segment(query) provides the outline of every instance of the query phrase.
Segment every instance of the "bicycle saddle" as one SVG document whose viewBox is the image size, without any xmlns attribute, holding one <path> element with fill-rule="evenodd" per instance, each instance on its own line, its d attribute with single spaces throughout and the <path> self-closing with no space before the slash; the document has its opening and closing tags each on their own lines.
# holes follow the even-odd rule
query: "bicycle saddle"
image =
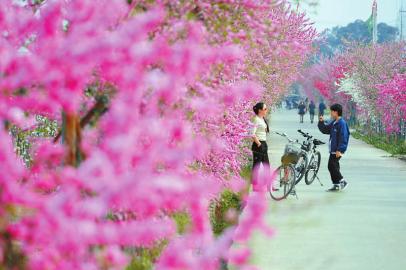
<svg viewBox="0 0 406 270">
<path fill-rule="evenodd" d="M 315 144 L 313 145 L 322 145 L 326 143 L 324 142 L 323 142 L 317 139 L 314 139 L 313 143 Z"/>
</svg>

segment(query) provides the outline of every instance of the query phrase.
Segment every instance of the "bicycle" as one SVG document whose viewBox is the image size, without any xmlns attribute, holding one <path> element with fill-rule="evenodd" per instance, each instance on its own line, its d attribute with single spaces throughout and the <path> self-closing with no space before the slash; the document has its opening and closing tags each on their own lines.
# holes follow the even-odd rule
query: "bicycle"
<svg viewBox="0 0 406 270">
<path fill-rule="evenodd" d="M 276 200 L 280 200 L 285 199 L 289 194 L 297 196 L 295 189 L 295 187 L 305 175 L 305 181 L 307 185 L 312 184 L 316 178 L 323 187 L 323 185 L 317 175 L 320 167 L 321 155 L 319 151 L 318 152 L 316 147 L 325 143 L 317 139 L 313 139 L 313 136 L 298 129 L 299 133 L 307 139 L 300 144 L 298 139 L 292 140 L 284 133 L 274 132 L 277 134 L 287 139 L 288 143 L 285 147 L 284 154 L 281 159 L 282 165 L 277 169 L 275 173 L 279 172 L 279 178 L 273 181 L 282 189 L 275 189 L 273 185 L 269 191 L 272 198 Z M 278 195 L 278 191 L 283 191 L 282 195 Z"/>
<path fill-rule="evenodd" d="M 277 168 L 274 174 L 278 177 L 273 182 L 274 185 L 269 188 L 269 192 L 272 198 L 278 201 L 286 198 L 289 194 L 296 195 L 294 187 L 303 177 L 305 173 L 307 166 L 307 155 L 300 147 L 296 146 L 301 144 L 297 140 L 293 140 L 288 137 L 285 133 L 274 132 L 281 136 L 286 138 L 289 142 L 285 147 L 285 151 L 283 156 L 281 158 L 282 165 Z"/>
<path fill-rule="evenodd" d="M 276 134 L 286 138 L 289 143 L 285 146 L 285 150 L 284 155 L 281 160 L 283 164 L 287 163 L 294 164 L 296 175 L 296 180 L 295 185 L 299 183 L 305 175 L 308 164 L 308 157 L 306 149 L 304 146 L 305 141 L 301 144 L 297 139 L 295 140 L 291 139 L 284 133 L 275 132 Z M 296 146 L 299 145 L 300 147 Z"/>
<path fill-rule="evenodd" d="M 323 185 L 317 175 L 320 168 L 321 158 L 321 154 L 317 149 L 318 146 L 325 144 L 325 143 L 319 140 L 314 138 L 308 133 L 303 132 L 302 130 L 298 130 L 299 133 L 307 139 L 302 144 L 302 149 L 306 154 L 309 161 L 306 168 L 305 177 L 305 182 L 307 185 L 311 185 L 314 181 L 317 178 L 321 186 L 323 186 Z"/>
</svg>

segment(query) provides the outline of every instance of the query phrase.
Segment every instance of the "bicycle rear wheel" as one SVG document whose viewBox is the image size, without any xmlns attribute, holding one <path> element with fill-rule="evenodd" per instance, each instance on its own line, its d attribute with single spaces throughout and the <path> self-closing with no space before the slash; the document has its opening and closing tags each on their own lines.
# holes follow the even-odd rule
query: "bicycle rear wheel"
<svg viewBox="0 0 406 270">
<path fill-rule="evenodd" d="M 295 173 L 295 169 L 292 165 L 288 164 L 290 165 L 283 165 L 278 168 L 275 173 L 276 177 L 271 185 L 269 187 L 268 186 L 270 195 L 274 200 L 279 201 L 285 199 L 291 192 L 295 185 L 295 181 L 296 177 Z"/>
<path fill-rule="evenodd" d="M 305 176 L 305 181 L 307 185 L 309 185 L 313 183 L 316 177 L 320 167 L 321 157 L 321 156 L 320 152 L 317 151 L 311 159 L 309 163 L 308 169 Z"/>
<path fill-rule="evenodd" d="M 306 154 L 302 152 L 299 157 L 298 161 L 295 166 L 296 176 L 296 183 L 294 184 L 298 184 L 305 175 L 307 169 L 308 163 L 308 158 Z"/>
</svg>

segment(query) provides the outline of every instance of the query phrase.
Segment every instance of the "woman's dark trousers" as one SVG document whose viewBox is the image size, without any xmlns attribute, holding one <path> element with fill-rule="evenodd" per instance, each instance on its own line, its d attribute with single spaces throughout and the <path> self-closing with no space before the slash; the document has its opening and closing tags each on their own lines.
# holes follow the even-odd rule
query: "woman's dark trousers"
<svg viewBox="0 0 406 270">
<path fill-rule="evenodd" d="M 262 162 L 264 166 L 269 164 L 268 151 L 268 147 L 266 142 L 265 141 L 261 141 L 260 140 L 261 144 L 259 148 L 255 142 L 254 142 L 252 146 L 253 158 L 253 169 L 261 164 Z"/>
</svg>

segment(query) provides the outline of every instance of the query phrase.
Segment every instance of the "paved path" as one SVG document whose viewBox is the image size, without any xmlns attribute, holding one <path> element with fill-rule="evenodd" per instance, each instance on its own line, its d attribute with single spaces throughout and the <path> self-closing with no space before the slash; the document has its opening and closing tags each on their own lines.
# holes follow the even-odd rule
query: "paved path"
<svg viewBox="0 0 406 270">
<path fill-rule="evenodd" d="M 325 186 L 321 187 L 316 180 L 310 187 L 301 182 L 297 187 L 299 199 L 291 197 L 281 203 L 269 200 L 270 208 L 267 220 L 276 230 L 276 236 L 270 239 L 258 234 L 252 240 L 250 244 L 253 249 L 253 263 L 261 269 L 286 270 L 401 270 L 406 269 L 406 162 L 389 157 L 388 153 L 372 147 L 351 137 L 349 149 L 341 163 L 343 174 L 350 184 L 347 190 L 338 194 L 332 194 L 323 191 L 331 185 L 327 168 L 327 146 L 321 146 L 322 158 L 320 177 Z M 311 125 L 307 115 L 305 124 L 299 124 L 297 112 L 282 110 L 272 114 L 271 127 L 273 131 L 286 132 L 289 136 L 300 138 L 296 130 L 300 127 L 326 142 L 329 138 L 318 131 L 316 124 Z M 284 138 L 272 135 L 270 139 L 270 162 L 275 165 L 279 164 L 285 142 Z"/>
</svg>

